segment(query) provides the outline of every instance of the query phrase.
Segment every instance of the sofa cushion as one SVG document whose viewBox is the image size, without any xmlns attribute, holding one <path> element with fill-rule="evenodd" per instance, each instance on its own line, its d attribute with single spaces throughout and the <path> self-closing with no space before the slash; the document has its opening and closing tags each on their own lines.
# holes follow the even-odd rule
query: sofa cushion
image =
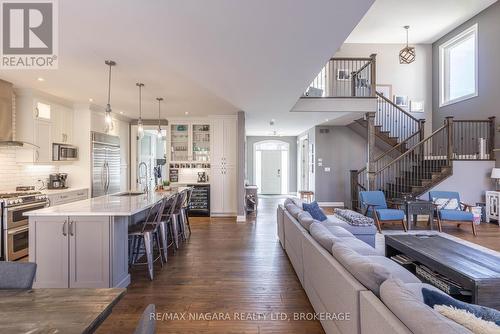
<svg viewBox="0 0 500 334">
<path fill-rule="evenodd" d="M 404 211 L 395 209 L 376 209 L 377 214 L 379 218 L 381 221 L 396 220 L 403 220 L 404 218 Z"/>
<path fill-rule="evenodd" d="M 313 218 L 319 221 L 324 221 L 328 218 L 326 216 L 321 209 L 316 201 L 315 201 L 311 203 L 303 203 L 303 210 L 304 210 L 310 213 Z"/>
<path fill-rule="evenodd" d="M 323 225 L 320 223 L 315 222 L 310 225 L 310 233 L 313 239 L 317 242 L 326 250 L 331 253 L 333 244 L 335 240 L 335 238 L 331 232 Z"/>
<path fill-rule="evenodd" d="M 286 206 L 285 206 L 287 210 L 293 217 L 297 219 L 298 218 L 298 214 L 299 214 L 304 211 L 302 210 L 295 205 L 296 204 L 288 203 L 290 204 L 286 204 Z"/>
<path fill-rule="evenodd" d="M 388 279 L 380 286 L 380 297 L 383 302 L 392 312 L 397 317 L 409 328 L 412 333 L 417 334 L 443 333 L 452 334 L 472 334 L 469 330 L 443 316 L 433 309 L 423 303 L 423 301 L 416 297 L 412 291 L 407 288 L 404 283 L 396 279 Z"/>
<path fill-rule="evenodd" d="M 356 278 L 366 287 L 371 290 L 374 294 L 378 295 L 379 293 L 380 285 L 386 280 L 390 278 L 400 278 L 403 282 L 414 283 L 421 282 L 418 278 L 402 267 L 395 263 L 391 260 L 382 256 L 368 256 L 362 255 L 347 246 L 345 242 L 336 242 L 332 248 L 333 256 Z"/>
<path fill-rule="evenodd" d="M 500 311 L 490 308 L 483 306 L 466 303 L 455 299 L 448 295 L 440 291 L 433 290 L 422 287 L 422 294 L 424 303 L 430 307 L 434 307 L 436 305 L 440 305 L 451 306 L 456 308 L 465 310 L 484 320 L 493 322 L 500 326 Z"/>
<path fill-rule="evenodd" d="M 368 256 L 379 255 L 373 247 L 355 237 L 341 237 L 343 238 L 338 238 L 334 240 L 336 243 L 342 245 L 351 249 L 361 255 Z"/>
<path fill-rule="evenodd" d="M 328 223 L 328 221 L 324 221 L 326 222 L 322 223 L 334 236 L 339 237 L 354 237 L 354 235 L 350 232 L 344 228 L 342 227 L 331 224 Z"/>
<path fill-rule="evenodd" d="M 450 210 L 442 209 L 444 210 L 439 210 L 440 219 L 444 220 L 457 221 L 465 221 L 472 222 L 474 217 L 472 213 L 468 211 L 454 210 Z"/>
<path fill-rule="evenodd" d="M 351 225 L 335 216 L 336 215 L 329 215 L 327 216 L 328 220 L 322 223 L 330 225 L 339 226 L 345 229 L 350 232 L 354 235 L 359 235 L 364 234 L 373 235 L 377 233 L 377 231 L 375 225 L 367 226 L 357 226 Z"/>
<path fill-rule="evenodd" d="M 310 226 L 314 221 L 314 220 L 311 215 L 307 212 L 305 211 L 303 211 L 298 214 L 298 220 L 301 226 L 305 228 L 308 231 L 310 231 Z"/>
</svg>

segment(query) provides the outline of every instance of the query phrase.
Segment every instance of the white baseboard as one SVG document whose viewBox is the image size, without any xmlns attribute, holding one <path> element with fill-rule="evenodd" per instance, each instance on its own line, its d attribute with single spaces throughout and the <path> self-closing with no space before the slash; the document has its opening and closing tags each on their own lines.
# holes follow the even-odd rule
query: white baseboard
<svg viewBox="0 0 500 334">
<path fill-rule="evenodd" d="M 318 204 L 321 208 L 321 206 L 326 207 L 344 207 L 345 205 L 345 203 L 343 202 L 318 202 Z"/>
<path fill-rule="evenodd" d="M 237 216 L 236 218 L 236 222 L 239 223 L 247 222 L 246 221 L 246 215 L 240 215 L 242 216 Z"/>
</svg>

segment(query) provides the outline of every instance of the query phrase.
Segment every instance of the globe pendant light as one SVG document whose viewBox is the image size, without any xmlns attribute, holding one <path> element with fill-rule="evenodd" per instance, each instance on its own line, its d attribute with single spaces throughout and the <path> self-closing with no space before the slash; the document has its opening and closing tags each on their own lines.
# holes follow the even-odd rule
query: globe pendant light
<svg viewBox="0 0 500 334">
<path fill-rule="evenodd" d="M 403 28 L 406 29 L 406 47 L 402 49 L 399 53 L 399 56 L 400 64 L 409 64 L 415 61 L 416 54 L 415 49 L 415 47 L 409 47 L 408 42 L 408 31 L 410 27 L 408 25 Z"/>
<path fill-rule="evenodd" d="M 112 124 L 112 118 L 111 114 L 112 110 L 110 103 L 111 80 L 111 72 L 112 66 L 116 66 L 116 62 L 112 60 L 107 60 L 106 59 L 105 64 L 109 66 L 108 87 L 108 94 L 107 105 L 105 111 L 105 123 L 109 128 Z"/>
<path fill-rule="evenodd" d="M 137 123 L 138 127 L 138 133 L 139 139 L 142 139 L 144 136 L 144 130 L 142 118 L 142 87 L 145 85 L 142 83 L 136 83 L 136 87 L 137 85 L 139 88 L 139 118 Z"/>
<path fill-rule="evenodd" d="M 160 109 L 161 101 L 163 101 L 163 98 L 159 97 L 155 99 L 158 101 L 158 124 L 157 137 L 160 139 L 164 138 L 163 137 L 161 127 L 161 113 Z"/>
</svg>

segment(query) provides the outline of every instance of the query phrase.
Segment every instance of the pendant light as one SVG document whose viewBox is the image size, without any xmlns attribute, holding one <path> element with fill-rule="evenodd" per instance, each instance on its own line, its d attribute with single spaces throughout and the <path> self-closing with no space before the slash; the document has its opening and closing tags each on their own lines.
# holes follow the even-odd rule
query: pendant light
<svg viewBox="0 0 500 334">
<path fill-rule="evenodd" d="M 107 105 L 105 111 L 105 121 L 108 127 L 112 125 L 112 119 L 111 115 L 112 109 L 110 103 L 111 83 L 111 73 L 112 67 L 116 65 L 116 62 L 112 60 L 107 60 L 106 59 L 105 64 L 109 66 L 108 85 L 108 94 Z"/>
<path fill-rule="evenodd" d="M 158 102 L 158 125 L 157 136 L 160 140 L 163 137 L 161 127 L 161 110 L 160 112 L 161 101 L 163 101 L 163 98 L 161 97 L 157 97 L 156 99 Z"/>
<path fill-rule="evenodd" d="M 142 83 L 136 83 L 136 87 L 137 85 L 139 88 L 139 118 L 137 123 L 138 127 L 138 133 L 139 139 L 142 139 L 144 136 L 144 130 L 142 118 L 142 87 L 145 85 Z"/>
<path fill-rule="evenodd" d="M 404 48 L 399 52 L 399 56 L 400 64 L 409 64 L 415 61 L 416 54 L 415 49 L 415 47 L 409 47 L 408 40 L 408 33 L 410 26 L 406 25 L 408 26 L 403 26 L 406 31 L 406 47 Z"/>
</svg>

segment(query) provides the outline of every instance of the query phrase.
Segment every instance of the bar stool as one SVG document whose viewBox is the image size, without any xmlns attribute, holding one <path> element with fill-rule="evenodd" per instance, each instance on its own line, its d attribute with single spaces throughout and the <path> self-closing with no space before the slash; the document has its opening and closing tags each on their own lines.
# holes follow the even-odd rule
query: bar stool
<svg viewBox="0 0 500 334">
<path fill-rule="evenodd" d="M 140 265 L 147 264 L 150 279 L 153 280 L 153 264 L 159 259 L 162 267 L 163 267 L 163 262 L 160 243 L 159 227 L 161 224 L 162 213 L 163 213 L 167 198 L 163 198 L 156 202 L 149 210 L 146 220 L 141 223 L 130 226 L 128 234 L 132 239 L 132 249 L 131 258 L 132 260 L 131 265 Z M 138 262 L 139 256 L 141 253 L 143 242 L 146 258 L 146 262 Z M 155 242 L 159 253 L 157 257 L 153 259 L 153 253 Z"/>
<path fill-rule="evenodd" d="M 189 236 L 191 235 L 191 231 L 188 214 L 189 209 L 189 205 L 191 197 L 194 187 L 189 187 L 186 191 L 185 201 L 184 202 L 181 208 L 180 213 L 180 218 L 184 227 L 188 226 L 187 227 L 187 228 L 189 232 Z"/>
<path fill-rule="evenodd" d="M 184 190 L 179 193 L 177 193 L 175 202 L 172 206 L 172 211 L 167 215 L 165 212 L 163 215 L 163 219 L 167 227 L 167 231 L 166 235 L 171 235 L 174 243 L 174 251 L 179 248 L 179 236 L 182 236 L 181 228 L 179 224 L 178 214 L 182 205 L 184 201 L 185 196 L 185 192 Z"/>
<path fill-rule="evenodd" d="M 180 197 L 176 194 L 171 196 L 166 199 L 166 204 L 163 211 L 160 225 L 160 229 L 162 244 L 161 250 L 165 261 L 166 263 L 168 259 L 168 249 L 174 245 L 174 234 L 171 227 L 173 219 L 172 219 L 178 197 Z M 170 244 L 168 241 L 170 236 Z"/>
</svg>

